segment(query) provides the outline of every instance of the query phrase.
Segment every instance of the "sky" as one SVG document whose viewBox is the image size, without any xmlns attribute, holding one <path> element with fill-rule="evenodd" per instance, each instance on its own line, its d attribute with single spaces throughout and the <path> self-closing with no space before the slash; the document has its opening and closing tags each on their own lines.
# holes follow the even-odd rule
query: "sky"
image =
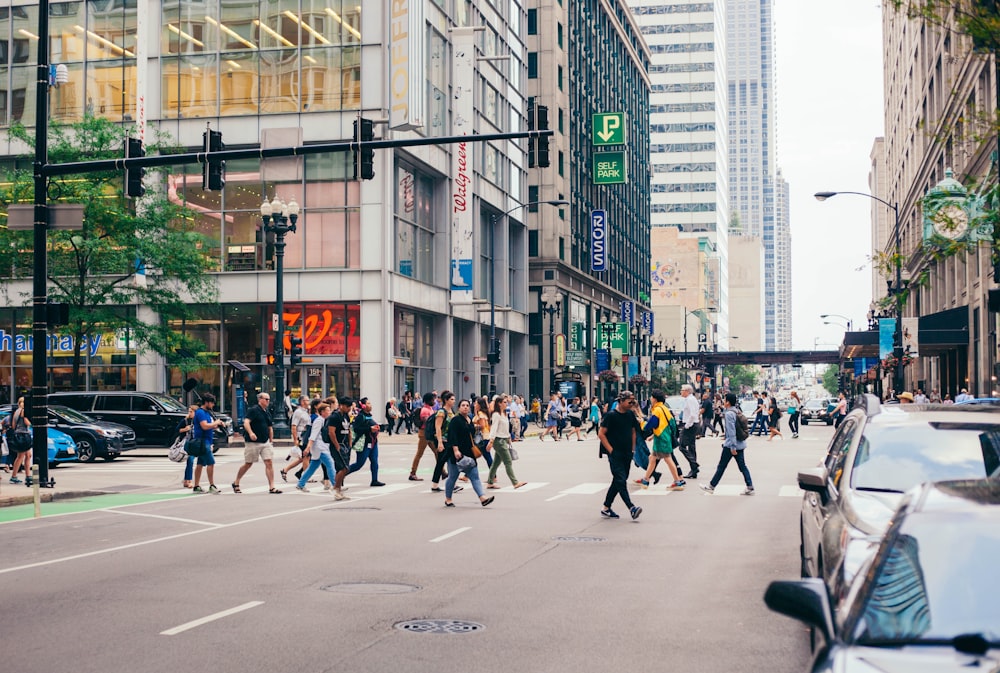
<svg viewBox="0 0 1000 673">
<path fill-rule="evenodd" d="M 874 0 L 840 0 L 830 3 L 813 0 L 774 0 L 775 42 L 777 164 L 789 184 L 792 252 L 793 349 L 832 348 L 842 342 L 844 327 L 824 324 L 821 314 L 839 314 L 851 319 L 854 329 L 867 329 L 867 314 L 872 297 L 871 240 L 871 198 L 844 194 L 820 203 L 812 196 L 818 191 L 853 191 L 869 193 L 868 180 L 874 139 L 883 134 L 881 6 Z M 829 318 L 844 323 L 842 318 Z"/>
</svg>

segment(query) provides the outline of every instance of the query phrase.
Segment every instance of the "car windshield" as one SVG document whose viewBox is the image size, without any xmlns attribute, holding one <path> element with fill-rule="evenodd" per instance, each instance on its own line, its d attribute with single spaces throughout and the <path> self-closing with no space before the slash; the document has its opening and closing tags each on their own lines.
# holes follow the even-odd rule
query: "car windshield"
<svg viewBox="0 0 1000 673">
<path fill-rule="evenodd" d="M 87 416 L 82 413 L 68 407 L 60 406 L 50 406 L 49 409 L 54 413 L 67 421 L 75 423 L 94 423 L 94 419 Z"/>
<path fill-rule="evenodd" d="M 812 409 L 821 409 L 825 407 L 827 403 L 821 400 L 810 400 L 805 403 L 805 408 Z"/>
<path fill-rule="evenodd" d="M 1000 529 L 996 512 L 966 511 L 959 514 L 945 512 L 923 513 L 911 517 L 904 526 L 906 533 L 896 536 L 866 590 L 867 594 L 855 632 L 858 643 L 912 642 L 922 640 L 949 640 L 962 634 L 981 634 L 987 641 L 996 642 L 1000 637 L 996 614 L 1000 599 L 1000 583 L 996 579 L 996 559 L 1000 557 Z M 997 507 L 982 507 L 987 510 Z"/>
<path fill-rule="evenodd" d="M 153 394 L 149 396 L 156 400 L 167 412 L 175 412 L 179 411 L 186 412 L 187 408 L 174 399 L 168 396 L 160 394 Z"/>
<path fill-rule="evenodd" d="M 1000 425 L 971 424 L 945 424 L 932 422 L 881 426 L 869 424 L 861 439 L 855 458 L 850 484 L 853 489 L 903 492 L 922 482 L 955 479 L 983 478 L 989 473 L 987 466 L 993 464 L 996 451 L 988 439 L 991 433 L 1000 430 Z"/>
</svg>

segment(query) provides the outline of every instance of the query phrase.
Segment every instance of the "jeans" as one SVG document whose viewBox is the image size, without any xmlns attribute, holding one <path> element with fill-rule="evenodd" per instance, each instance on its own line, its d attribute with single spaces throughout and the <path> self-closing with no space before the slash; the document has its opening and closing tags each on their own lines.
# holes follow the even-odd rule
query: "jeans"
<svg viewBox="0 0 1000 673">
<path fill-rule="evenodd" d="M 455 463 L 449 463 L 449 475 L 446 481 L 445 488 L 445 497 L 450 500 L 453 494 L 455 485 L 461 472 Z M 466 473 L 473 488 L 477 495 L 481 498 L 484 494 L 484 490 L 478 472 L 478 464 L 469 469 Z"/>
<path fill-rule="evenodd" d="M 605 508 L 610 508 L 616 496 L 620 496 L 624 504 L 631 510 L 633 504 L 630 498 L 627 485 L 628 477 L 632 458 L 632 454 L 621 449 L 616 449 L 613 453 L 608 455 L 609 465 L 612 476 L 612 481 L 605 498 L 604 504 Z"/>
<path fill-rule="evenodd" d="M 372 483 L 378 482 L 378 444 L 376 443 L 371 446 L 366 448 L 358 454 L 356 461 L 349 467 L 349 474 L 360 470 L 364 465 L 366 461 L 371 460 L 371 466 L 370 468 L 372 477 Z"/>
<path fill-rule="evenodd" d="M 710 484 L 713 488 L 718 484 L 728 466 L 730 460 L 735 459 L 740 470 L 743 475 L 745 482 L 747 488 L 752 489 L 753 487 L 751 476 L 748 468 L 745 463 L 744 450 L 737 450 L 735 456 L 733 456 L 731 450 L 723 447 L 718 466 L 714 476 L 712 478 Z"/>
<path fill-rule="evenodd" d="M 496 474 L 501 463 L 502 463 L 512 484 L 518 483 L 512 465 L 509 449 L 509 440 L 505 438 L 496 438 L 494 441 L 494 449 L 496 453 L 496 457 L 490 469 L 487 482 L 489 484 L 493 484 L 496 478 Z"/>
<path fill-rule="evenodd" d="M 193 471 L 196 460 L 194 456 L 189 455 L 186 460 L 186 465 L 184 475 L 184 481 L 193 481 Z"/>
<path fill-rule="evenodd" d="M 318 454 L 314 454 L 307 469 L 297 483 L 297 488 L 304 488 L 310 478 L 322 463 L 329 476 L 335 474 L 336 472 L 331 454 L 324 452 L 319 452 Z"/>
<path fill-rule="evenodd" d="M 436 461 L 434 470 L 432 476 L 432 483 L 438 484 L 444 473 L 447 462 L 449 449 L 447 447 L 439 452 L 435 452 Z"/>
<path fill-rule="evenodd" d="M 767 417 L 764 413 L 756 416 L 749 432 L 752 435 L 757 433 L 762 434 L 768 431 L 767 421 Z"/>
</svg>

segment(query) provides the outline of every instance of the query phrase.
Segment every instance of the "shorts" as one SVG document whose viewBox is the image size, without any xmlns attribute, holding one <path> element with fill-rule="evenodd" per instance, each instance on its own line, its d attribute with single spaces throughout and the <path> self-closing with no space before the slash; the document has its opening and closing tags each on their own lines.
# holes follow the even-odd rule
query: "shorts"
<svg viewBox="0 0 1000 673">
<path fill-rule="evenodd" d="M 655 451 L 651 452 L 651 456 L 663 459 L 671 456 L 675 449 L 671 448 L 671 449 L 664 451 Z"/>
<path fill-rule="evenodd" d="M 207 449 L 205 454 L 196 458 L 196 464 L 200 466 L 211 466 L 216 464 L 214 453 L 213 453 L 211 443 L 205 446 Z"/>
<path fill-rule="evenodd" d="M 349 450 L 347 455 L 342 451 L 338 451 L 335 447 L 331 447 L 331 454 L 336 471 L 348 470 L 350 461 Z"/>
<path fill-rule="evenodd" d="M 582 427 L 582 418 L 571 417 L 570 420 L 571 427 L 578 428 Z"/>
<path fill-rule="evenodd" d="M 255 462 L 259 459 L 264 460 L 271 460 L 273 457 L 273 449 L 271 441 L 261 443 L 253 442 L 248 442 L 244 449 L 244 463 L 251 464 Z"/>
</svg>

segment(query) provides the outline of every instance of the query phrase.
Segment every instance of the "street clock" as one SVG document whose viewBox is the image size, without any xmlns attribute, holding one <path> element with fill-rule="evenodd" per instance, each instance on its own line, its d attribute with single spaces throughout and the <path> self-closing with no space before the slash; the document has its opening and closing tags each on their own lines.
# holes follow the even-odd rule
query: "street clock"
<svg viewBox="0 0 1000 673">
<path fill-rule="evenodd" d="M 973 236 L 970 227 L 971 212 L 975 207 L 975 198 L 970 196 L 964 186 L 958 181 L 954 179 L 952 169 L 946 169 L 945 178 L 927 192 L 923 201 L 923 237 L 925 242 L 940 245 L 964 240 Z"/>
</svg>

